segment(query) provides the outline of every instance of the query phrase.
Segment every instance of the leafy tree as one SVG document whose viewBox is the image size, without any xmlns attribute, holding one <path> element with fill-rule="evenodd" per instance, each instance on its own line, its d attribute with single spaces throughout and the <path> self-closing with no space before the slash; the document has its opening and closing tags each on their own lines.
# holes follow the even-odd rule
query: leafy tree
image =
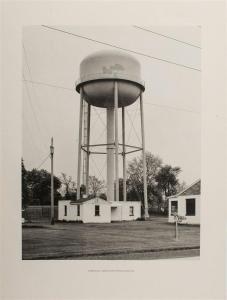
<svg viewBox="0 0 227 300">
<path fill-rule="evenodd" d="M 154 209 L 160 212 L 163 205 L 164 207 L 165 198 L 176 193 L 179 182 L 177 177 L 180 171 L 181 171 L 179 167 L 174 167 L 167 165 L 163 166 L 162 161 L 159 157 L 147 152 L 146 155 L 147 179 L 147 188 L 148 204 L 151 210 L 154 211 Z M 127 199 L 131 201 L 138 200 L 142 202 L 142 209 L 145 204 L 140 200 L 144 200 L 143 173 L 143 163 L 142 156 L 133 159 L 128 165 L 127 171 L 128 175 L 127 186 L 128 187 L 127 194 Z"/>
<path fill-rule="evenodd" d="M 42 170 L 32 169 L 31 171 L 27 171 L 27 184 L 29 191 L 30 189 L 31 204 L 34 198 L 35 199 L 39 199 L 40 203 L 40 205 L 49 205 L 50 203 L 51 191 L 51 174 L 45 170 L 43 168 Z M 61 196 L 58 190 L 61 186 L 61 182 L 55 175 L 54 178 L 54 192 L 55 204 L 57 204 L 57 200 L 61 198 Z"/>
<path fill-rule="evenodd" d="M 26 207 L 29 203 L 29 190 L 27 184 L 27 172 L 25 168 L 23 158 L 21 160 L 21 176 L 22 192 L 22 207 Z"/>
<path fill-rule="evenodd" d="M 177 190 L 178 181 L 177 176 L 180 172 L 182 170 L 178 167 L 172 167 L 169 165 L 164 165 L 159 171 L 155 178 L 158 184 L 158 187 L 162 192 L 165 198 L 172 195 L 176 194 Z"/>
<path fill-rule="evenodd" d="M 128 188 L 128 192 L 127 196 L 128 200 L 140 200 L 140 201 L 144 198 L 143 177 L 143 163 L 142 156 L 138 157 L 140 158 L 134 158 L 128 165 L 127 171 L 128 177 L 127 184 Z M 157 184 L 156 180 L 156 176 L 159 170 L 161 169 L 162 161 L 158 156 L 155 156 L 148 152 L 146 154 L 147 180 L 147 187 L 148 201 L 151 202 L 156 198 L 157 190 L 156 188 Z"/>
</svg>

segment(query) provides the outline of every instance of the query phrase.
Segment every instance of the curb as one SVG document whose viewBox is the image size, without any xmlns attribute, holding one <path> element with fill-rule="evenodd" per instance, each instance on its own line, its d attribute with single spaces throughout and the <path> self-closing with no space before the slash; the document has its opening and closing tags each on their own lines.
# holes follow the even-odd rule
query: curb
<svg viewBox="0 0 227 300">
<path fill-rule="evenodd" d="M 182 247 L 176 247 L 162 248 L 158 248 L 134 250 L 129 250 L 121 251 L 123 250 L 117 251 L 108 251 L 96 253 L 88 253 L 64 254 L 60 255 L 44 256 L 40 256 L 33 258 L 24 258 L 22 257 L 23 260 L 36 260 L 65 259 L 73 258 L 99 256 L 103 256 L 119 254 L 124 254 L 139 253 L 158 252 L 170 251 L 183 250 L 193 250 L 200 249 L 200 246 L 186 246 Z"/>
</svg>

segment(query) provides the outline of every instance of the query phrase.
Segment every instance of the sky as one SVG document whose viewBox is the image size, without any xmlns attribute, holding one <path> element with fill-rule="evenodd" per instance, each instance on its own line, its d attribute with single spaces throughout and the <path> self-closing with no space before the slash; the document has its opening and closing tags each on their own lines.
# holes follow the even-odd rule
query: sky
<svg viewBox="0 0 227 300">
<path fill-rule="evenodd" d="M 140 61 L 142 78 L 145 82 L 144 103 L 144 115 L 146 150 L 160 157 L 164 164 L 181 167 L 179 179 L 189 185 L 200 178 L 201 166 L 201 72 L 196 70 L 159 60 L 162 59 L 200 70 L 201 64 L 201 33 L 199 27 L 152 26 L 144 28 L 150 31 L 140 29 L 134 26 L 53 26 L 54 27 L 80 36 L 75 36 L 40 26 L 34 26 L 24 27 L 23 35 L 23 157 L 26 169 L 43 168 L 50 171 L 50 160 L 48 156 L 51 137 L 53 136 L 55 149 L 54 160 L 54 172 L 57 177 L 63 172 L 72 177 L 76 182 L 77 166 L 77 152 L 80 96 L 75 90 L 75 83 L 79 78 L 79 68 L 81 59 L 95 51 L 113 48 L 109 46 L 83 38 L 81 36 L 113 45 L 150 56 L 156 58 L 151 58 L 137 54 L 132 54 Z M 141 142 L 140 127 L 139 101 L 126 108 L 126 142 L 133 145 L 140 146 Z M 91 116 L 91 143 L 106 143 L 106 133 L 105 129 L 106 119 L 105 109 L 92 107 Z M 91 156 L 90 174 L 105 180 L 106 176 L 105 156 Z M 127 162 L 139 155 L 138 153 L 127 155 Z M 120 166 L 120 177 L 122 171 Z"/>
</svg>

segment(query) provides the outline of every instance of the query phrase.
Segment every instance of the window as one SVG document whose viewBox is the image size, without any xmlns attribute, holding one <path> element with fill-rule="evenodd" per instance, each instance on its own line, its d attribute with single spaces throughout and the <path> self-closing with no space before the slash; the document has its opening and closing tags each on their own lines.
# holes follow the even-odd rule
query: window
<svg viewBox="0 0 227 300">
<path fill-rule="evenodd" d="M 129 212 L 129 216 L 134 216 L 134 208 L 135 207 L 131 206 L 128 208 L 130 209 Z"/>
<path fill-rule="evenodd" d="M 100 206 L 99 205 L 95 205 L 95 216 L 100 216 Z"/>
<path fill-rule="evenodd" d="M 171 201 L 171 215 L 177 214 L 178 212 L 178 201 Z"/>
<path fill-rule="evenodd" d="M 186 215 L 189 216 L 195 216 L 195 199 L 193 198 L 189 199 L 186 199 Z"/>
<path fill-rule="evenodd" d="M 68 206 L 64 205 L 64 216 L 67 216 L 67 207 Z"/>
<path fill-rule="evenodd" d="M 77 208 L 77 216 L 80 216 L 80 205 L 78 203 Z"/>
</svg>

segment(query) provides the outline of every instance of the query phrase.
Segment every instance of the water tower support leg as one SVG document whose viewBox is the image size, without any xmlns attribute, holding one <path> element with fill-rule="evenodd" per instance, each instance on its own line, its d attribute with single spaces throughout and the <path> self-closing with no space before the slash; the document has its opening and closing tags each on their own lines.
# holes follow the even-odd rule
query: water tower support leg
<svg viewBox="0 0 227 300">
<path fill-rule="evenodd" d="M 86 140 L 87 147 L 87 151 L 86 156 L 87 154 L 86 163 L 86 193 L 88 196 L 89 192 L 89 161 L 90 155 L 89 151 L 90 147 L 89 149 L 90 139 L 90 122 L 91 112 L 91 108 L 90 104 L 88 104 L 88 108 L 87 121 L 87 142 Z"/>
<path fill-rule="evenodd" d="M 114 139 L 114 107 L 108 107 L 106 111 L 107 123 L 107 200 L 110 201 L 114 201 L 114 169 L 115 155 L 114 150 L 115 152 Z"/>
<path fill-rule="evenodd" d="M 122 153 L 123 159 L 123 201 L 125 201 L 127 200 L 126 185 L 126 156 L 125 151 L 126 153 L 125 148 L 125 109 L 126 108 L 122 107 L 122 137 L 123 151 L 123 155 Z"/>
<path fill-rule="evenodd" d="M 119 179 L 118 162 L 118 153 L 119 149 L 118 132 L 118 85 L 117 81 L 115 81 L 114 86 L 114 97 L 115 115 L 115 189 L 115 200 L 118 201 L 119 201 Z"/>
<path fill-rule="evenodd" d="M 81 199 L 80 198 L 80 186 L 81 168 L 81 153 L 82 135 L 82 131 L 83 113 L 83 91 L 81 87 L 80 92 L 80 107 L 79 124 L 79 129 L 78 146 L 78 158 L 77 175 L 77 200 Z"/>
<path fill-rule="evenodd" d="M 144 125 L 144 119 L 143 102 L 143 96 L 142 98 L 143 93 L 141 91 L 140 98 L 140 104 L 141 122 L 141 126 L 142 144 L 142 150 L 143 168 L 143 172 L 144 190 L 144 203 L 145 215 L 145 219 L 147 219 L 149 217 L 148 210 L 147 189 L 147 175 L 146 160 L 145 143 Z"/>
</svg>

